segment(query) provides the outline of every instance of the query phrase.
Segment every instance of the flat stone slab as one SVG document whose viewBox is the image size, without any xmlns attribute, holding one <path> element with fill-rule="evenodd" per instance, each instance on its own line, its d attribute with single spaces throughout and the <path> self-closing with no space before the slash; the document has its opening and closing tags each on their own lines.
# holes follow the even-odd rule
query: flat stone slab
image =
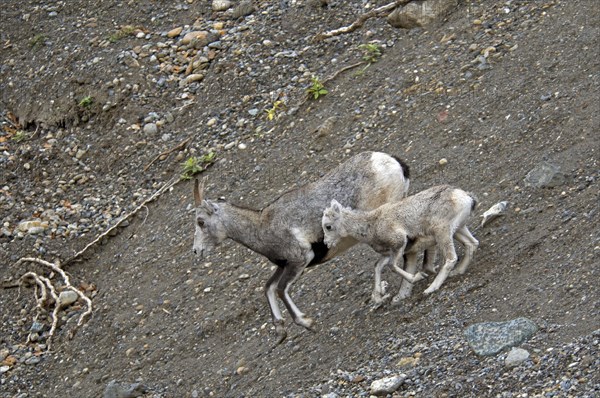
<svg viewBox="0 0 600 398">
<path fill-rule="evenodd" d="M 475 324 L 468 327 L 464 332 L 465 337 L 468 343 L 475 352 L 479 355 L 485 356 L 494 355 L 505 349 L 516 346 L 527 340 L 537 332 L 538 328 L 534 322 L 526 318 L 518 318 L 513 320 L 505 322 L 491 322 Z"/>
</svg>

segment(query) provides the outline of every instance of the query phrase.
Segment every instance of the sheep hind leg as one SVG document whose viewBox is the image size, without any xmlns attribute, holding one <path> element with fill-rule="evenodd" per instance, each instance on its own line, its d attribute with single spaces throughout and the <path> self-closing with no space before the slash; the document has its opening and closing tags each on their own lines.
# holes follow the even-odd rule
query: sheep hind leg
<svg viewBox="0 0 600 398">
<path fill-rule="evenodd" d="M 385 294 L 385 289 L 387 284 L 381 280 L 381 273 L 383 269 L 389 262 L 389 257 L 384 256 L 378 260 L 375 266 L 375 283 L 371 298 L 372 302 L 377 306 L 379 306 L 390 296 Z"/>
<path fill-rule="evenodd" d="M 276 332 L 279 337 L 278 344 L 282 343 L 287 338 L 287 332 L 285 328 L 284 321 L 277 301 L 276 290 L 284 270 L 282 267 L 277 267 L 274 273 L 268 281 L 265 287 L 265 292 L 270 308 L 272 316 L 272 321 L 275 328 Z"/>
<path fill-rule="evenodd" d="M 285 266 L 285 267 L 277 285 L 277 293 L 278 295 L 284 303 L 288 311 L 292 317 L 295 323 L 310 330 L 314 321 L 310 318 L 305 316 L 305 315 L 294 303 L 289 294 L 290 287 L 301 274 L 306 266 L 306 264 L 297 265 L 289 264 Z"/>
<path fill-rule="evenodd" d="M 423 261 L 425 270 L 432 273 L 432 274 L 436 274 L 438 270 L 435 264 L 437 256 L 437 249 L 434 245 L 424 251 L 424 257 Z"/>
<path fill-rule="evenodd" d="M 436 240 L 442 251 L 445 262 L 439 271 L 436 277 L 429 287 L 424 292 L 424 294 L 429 294 L 439 289 L 453 269 L 457 261 L 457 257 L 453 241 L 452 234 L 449 233 Z"/>
<path fill-rule="evenodd" d="M 465 250 L 465 255 L 461 260 L 456 268 L 451 272 L 450 276 L 460 275 L 465 273 L 467 268 L 472 260 L 475 252 L 478 248 L 479 242 L 476 238 L 474 238 L 466 226 L 462 226 L 455 234 L 455 238 L 464 246 Z"/>
<path fill-rule="evenodd" d="M 395 304 L 406 298 L 410 297 L 413 287 L 413 283 L 414 283 L 425 278 L 427 276 L 422 272 L 417 272 L 417 253 L 414 252 L 404 253 L 405 264 L 406 270 L 404 270 L 397 265 L 398 261 L 394 261 L 393 265 L 393 269 L 395 272 L 403 277 L 400 289 L 397 295 L 392 299 L 392 303 Z M 398 255 L 396 260 L 400 260 Z"/>
</svg>

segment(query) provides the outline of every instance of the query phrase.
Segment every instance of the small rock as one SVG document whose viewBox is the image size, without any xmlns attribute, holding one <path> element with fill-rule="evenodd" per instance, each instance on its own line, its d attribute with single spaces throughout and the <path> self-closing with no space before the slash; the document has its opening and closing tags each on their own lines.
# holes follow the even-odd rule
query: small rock
<svg viewBox="0 0 600 398">
<path fill-rule="evenodd" d="M 255 7 L 251 1 L 243 1 L 243 2 L 238 5 L 238 6 L 234 8 L 232 15 L 233 19 L 237 19 L 251 14 L 255 12 L 256 8 Z"/>
<path fill-rule="evenodd" d="M 224 11 L 232 7 L 232 2 L 228 0 L 213 0 L 212 5 L 212 10 L 215 11 Z"/>
<path fill-rule="evenodd" d="M 206 31 L 193 31 L 188 33 L 182 38 L 181 42 L 183 45 L 187 45 L 191 43 L 193 39 L 194 40 L 201 40 L 201 41 L 205 40 L 208 36 L 208 32 Z"/>
<path fill-rule="evenodd" d="M 509 352 L 505 360 L 505 365 L 508 367 L 512 367 L 516 366 L 525 361 L 530 357 L 529 353 L 526 349 L 518 348 L 513 347 Z"/>
<path fill-rule="evenodd" d="M 443 158 L 439 160 L 439 165 L 441 166 L 445 166 L 448 162 L 449 161 L 445 158 Z"/>
<path fill-rule="evenodd" d="M 10 370 L 10 367 L 5 365 L 6 366 L 0 366 L 0 374 L 4 374 L 5 373 L 9 370 Z"/>
<path fill-rule="evenodd" d="M 33 357 L 30 357 L 25 360 L 25 364 L 29 365 L 33 365 L 37 364 L 41 361 L 40 357 L 35 356 L 31 356 Z"/>
<path fill-rule="evenodd" d="M 59 299 L 60 305 L 62 307 L 72 304 L 77 301 L 79 297 L 77 293 L 72 290 L 64 290 L 66 291 L 62 291 L 59 295 Z"/>
<path fill-rule="evenodd" d="M 502 201 L 495 204 L 482 214 L 483 220 L 482 218 L 481 227 L 482 227 L 488 222 L 500 216 L 504 215 L 508 207 L 509 201 Z"/>
<path fill-rule="evenodd" d="M 43 331 L 44 326 L 42 323 L 34 321 L 31 326 L 30 328 L 30 332 L 37 333 L 39 333 Z M 0 360 L 4 359 L 0 357 Z"/>
<path fill-rule="evenodd" d="M 143 130 L 144 133 L 147 134 L 151 135 L 152 134 L 156 134 L 158 131 L 158 126 L 154 123 L 148 123 L 144 125 Z"/>
<path fill-rule="evenodd" d="M 240 143 L 238 146 L 239 149 L 243 149 L 242 150 L 247 148 L 247 145 L 243 143 Z"/>
<path fill-rule="evenodd" d="M 443 18 L 451 9 L 457 5 L 457 0 L 425 0 L 427 1 L 409 3 L 403 7 L 399 7 L 386 17 L 389 24 L 396 28 L 412 29 L 413 28 L 426 26 L 437 20 Z"/>
<path fill-rule="evenodd" d="M 29 221 L 23 221 L 18 224 L 17 228 L 19 231 L 33 235 L 43 233 L 49 226 L 48 222 L 43 222 L 39 220 L 31 220 Z"/>
<path fill-rule="evenodd" d="M 189 84 L 193 82 L 200 81 L 204 78 L 204 75 L 202 74 L 191 74 L 185 78 L 180 85 L 180 86 L 184 86 Z"/>
<path fill-rule="evenodd" d="M 183 27 L 178 27 L 171 30 L 167 33 L 167 37 L 172 38 L 179 36 L 183 29 Z"/>
<path fill-rule="evenodd" d="M 388 377 L 374 381 L 372 383 L 370 387 L 372 394 L 376 396 L 381 396 L 393 393 L 402 385 L 407 376 L 404 374 L 400 374 L 400 375 Z"/>
</svg>

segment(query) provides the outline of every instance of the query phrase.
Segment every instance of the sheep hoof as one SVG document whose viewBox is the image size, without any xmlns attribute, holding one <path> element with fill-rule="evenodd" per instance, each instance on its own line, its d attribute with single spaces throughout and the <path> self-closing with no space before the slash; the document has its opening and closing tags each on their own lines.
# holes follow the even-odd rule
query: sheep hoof
<svg viewBox="0 0 600 398">
<path fill-rule="evenodd" d="M 314 325 L 314 320 L 308 317 L 300 316 L 302 317 L 298 317 L 295 321 L 295 323 L 311 331 L 315 331 L 312 328 L 313 323 Z"/>
<path fill-rule="evenodd" d="M 277 341 L 276 345 L 278 345 L 282 343 L 286 340 L 287 336 L 287 332 L 284 325 L 283 321 L 278 321 L 275 325 L 275 329 L 277 334 L 279 337 L 278 341 Z"/>
<path fill-rule="evenodd" d="M 424 272 L 418 272 L 414 277 L 414 282 L 417 282 L 422 280 L 428 277 L 428 275 Z"/>
<path fill-rule="evenodd" d="M 382 295 L 381 293 L 377 292 L 373 292 L 372 295 L 371 300 L 373 303 L 374 304 L 378 306 L 381 306 L 385 300 L 386 300 L 391 296 L 388 294 Z"/>
<path fill-rule="evenodd" d="M 401 292 L 392 298 L 392 305 L 396 306 L 397 305 L 398 305 L 405 299 L 409 297 L 410 297 L 410 292 Z"/>
<path fill-rule="evenodd" d="M 437 290 L 439 289 L 435 288 L 430 287 L 426 289 L 423 293 L 426 295 L 428 295 L 432 293 Z"/>
</svg>

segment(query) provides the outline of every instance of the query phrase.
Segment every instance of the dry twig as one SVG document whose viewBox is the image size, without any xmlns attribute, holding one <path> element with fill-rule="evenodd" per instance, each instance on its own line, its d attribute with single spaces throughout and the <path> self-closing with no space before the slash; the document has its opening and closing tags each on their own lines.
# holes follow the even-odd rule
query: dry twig
<svg viewBox="0 0 600 398">
<path fill-rule="evenodd" d="M 405 5 L 413 0 L 398 0 L 391 3 L 374 9 L 361 15 L 360 17 L 351 24 L 340 28 L 317 34 L 314 39 L 315 41 L 319 41 L 339 35 L 352 32 L 363 26 L 365 22 L 369 19 L 377 17 L 384 17 L 390 14 L 393 10 L 402 5 Z"/>
<path fill-rule="evenodd" d="M 182 150 L 190 141 L 193 137 L 189 137 L 172 148 L 165 151 L 156 156 L 149 164 L 145 166 L 143 170 L 147 171 L 149 167 L 163 156 L 167 155 L 173 152 L 178 150 Z"/>
<path fill-rule="evenodd" d="M 50 279 L 44 276 L 41 276 L 34 272 L 30 271 L 22 275 L 20 279 L 20 284 L 23 284 L 32 279 L 36 286 L 36 290 L 35 295 L 38 309 L 42 311 L 48 300 L 48 289 L 54 301 L 54 306 L 51 317 L 52 323 L 47 340 L 47 346 L 48 352 L 51 348 L 52 340 L 58 324 L 58 314 L 63 305 L 54 285 Z M 71 284 L 70 279 L 66 272 L 61 268 L 60 263 L 53 263 L 37 258 L 22 258 L 13 265 L 18 266 L 26 262 L 30 262 L 42 265 L 61 275 L 64 282 L 64 288 L 75 292 L 86 304 L 87 308 L 80 316 L 76 326 L 70 331 L 69 336 L 72 337 L 77 329 L 92 312 L 92 301 L 82 292 Z M 42 292 L 38 297 L 37 288 Z"/>
<path fill-rule="evenodd" d="M 69 259 L 64 262 L 64 264 L 68 264 L 78 258 L 83 254 L 91 247 L 93 246 L 106 236 L 113 230 L 117 228 L 121 222 L 136 214 L 139 210 L 143 208 L 149 203 L 153 201 L 180 181 L 180 179 L 178 176 L 173 178 L 165 184 L 151 196 L 145 200 L 132 211 L 120 217 L 116 223 L 98 236 L 81 250 L 76 253 Z"/>
</svg>

